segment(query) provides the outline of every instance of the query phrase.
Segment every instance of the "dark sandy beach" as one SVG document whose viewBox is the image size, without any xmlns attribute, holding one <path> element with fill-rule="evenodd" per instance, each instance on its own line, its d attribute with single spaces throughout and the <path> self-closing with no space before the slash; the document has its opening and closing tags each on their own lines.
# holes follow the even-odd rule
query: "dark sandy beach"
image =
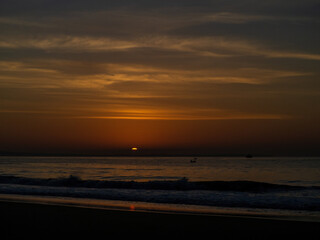
<svg viewBox="0 0 320 240">
<path fill-rule="evenodd" d="M 293 238 L 318 239 L 319 235 L 320 223 L 316 222 L 291 221 L 287 220 L 232 216 L 214 216 L 170 213 L 145 212 L 133 211 L 110 210 L 89 208 L 28 203 L 4 201 L 0 201 L 1 239 L 11 239 L 31 237 L 31 239 L 65 239 L 69 238 L 74 239 L 81 237 L 83 239 L 108 239 L 118 237 L 129 237 L 148 238 L 148 239 L 173 237 L 181 239 L 187 237 L 202 239 L 206 238 L 213 239 L 289 239 Z"/>
</svg>

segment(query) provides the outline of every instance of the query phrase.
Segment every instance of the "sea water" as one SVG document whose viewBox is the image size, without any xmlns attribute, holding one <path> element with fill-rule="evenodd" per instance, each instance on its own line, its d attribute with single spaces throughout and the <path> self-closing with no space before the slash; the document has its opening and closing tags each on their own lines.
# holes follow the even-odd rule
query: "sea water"
<svg viewBox="0 0 320 240">
<path fill-rule="evenodd" d="M 264 213 L 271 212 L 279 214 L 285 212 L 297 213 L 307 216 L 315 216 L 320 217 L 320 158 L 314 157 L 256 157 L 252 158 L 238 157 L 199 157 L 195 159 L 191 157 L 53 157 L 15 157 L 1 156 L 0 161 L 0 194 L 6 194 L 24 196 L 47 196 L 59 198 L 68 198 L 84 200 L 88 203 L 92 201 L 112 205 L 110 201 L 134 202 L 139 205 L 167 208 L 162 205 L 185 209 L 206 209 L 205 212 L 226 210 L 239 212 L 239 208 L 251 213 Z"/>
</svg>

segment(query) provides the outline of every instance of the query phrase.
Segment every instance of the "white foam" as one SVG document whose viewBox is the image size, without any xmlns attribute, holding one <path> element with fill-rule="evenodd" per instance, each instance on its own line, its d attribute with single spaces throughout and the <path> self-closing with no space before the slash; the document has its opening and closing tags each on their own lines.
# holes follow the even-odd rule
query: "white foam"
<svg viewBox="0 0 320 240">
<path fill-rule="evenodd" d="M 265 209 L 301 210 L 320 211 L 320 195 L 319 190 L 306 190 L 297 192 L 293 191 L 289 192 L 250 193 L 245 192 L 193 190 L 186 191 L 166 190 L 125 189 L 108 189 L 69 187 L 56 187 L 40 186 L 9 184 L 0 184 L 0 193 L 5 194 L 35 195 L 42 196 L 57 196 L 81 198 L 104 199 L 130 201 L 136 201 L 156 203 L 189 204 L 207 206 L 234 207 L 256 208 Z"/>
</svg>

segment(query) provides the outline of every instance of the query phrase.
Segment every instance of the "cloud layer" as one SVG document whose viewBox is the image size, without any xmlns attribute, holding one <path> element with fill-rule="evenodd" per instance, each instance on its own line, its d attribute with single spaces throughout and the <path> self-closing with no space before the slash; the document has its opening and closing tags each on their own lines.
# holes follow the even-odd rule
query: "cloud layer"
<svg viewBox="0 0 320 240">
<path fill-rule="evenodd" d="M 170 119 L 190 120 L 227 119 L 284 119 L 319 116 L 319 90 L 320 35 L 318 30 L 320 22 L 318 17 L 320 6 L 316 1 L 304 1 L 300 3 L 289 1 L 267 1 L 255 5 L 248 1 L 133 1 L 62 1 L 11 1 L 1 2 L 0 69 L 1 113 L 12 114 L 33 114 L 69 118 Z"/>
</svg>

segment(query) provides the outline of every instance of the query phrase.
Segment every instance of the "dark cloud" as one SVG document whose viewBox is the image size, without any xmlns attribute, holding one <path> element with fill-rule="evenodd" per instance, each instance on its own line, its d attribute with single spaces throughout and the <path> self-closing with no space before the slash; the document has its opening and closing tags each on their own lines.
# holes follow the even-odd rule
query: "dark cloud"
<svg viewBox="0 0 320 240">
<path fill-rule="evenodd" d="M 310 53 L 320 52 L 319 44 L 320 38 L 320 34 L 317 30 L 320 26 L 320 22 L 316 23 L 310 21 L 276 20 L 272 19 L 263 21 L 250 22 L 243 24 L 220 23 L 214 22 L 208 22 L 173 30 L 172 29 L 171 34 L 180 34 L 183 36 L 200 36 L 204 37 L 209 36 L 219 36 L 231 38 L 246 39 L 255 42 L 263 43 L 275 48 L 282 49 L 286 49 L 312 52 Z"/>
<path fill-rule="evenodd" d="M 31 0 L 27 1 L 19 0 L 1 0 L 1 15 L 6 15 L 17 14 L 26 16 L 27 15 L 41 14 L 44 15 L 56 15 L 61 13 L 74 12 L 82 12 L 119 9 L 130 9 L 134 11 L 141 10 L 146 10 L 144 11 L 155 9 L 160 12 L 163 10 L 174 9 L 179 9 L 183 11 L 187 10 L 191 11 L 216 12 L 224 12 L 228 11 L 246 13 L 280 15 L 289 15 L 318 16 L 319 10 L 319 2 L 315 0 L 296 1 L 284 0 L 280 2 L 275 0 L 270 0 L 257 3 L 251 0 L 218 0 L 214 1 L 206 0 L 200 0 L 196 1 L 192 0 L 155 0 L 151 1 L 147 0 L 138 0 L 134 1 L 128 0 L 120 0 L 116 1 L 108 0 L 93 0 L 89 1 L 85 0 L 80 0 L 76 1 L 70 0 L 61 1 L 49 0 Z"/>
<path fill-rule="evenodd" d="M 0 4 L 0 25 L 1 29 L 0 42 L 0 83 L 4 90 L 11 89 L 12 96 L 16 96 L 16 100 L 7 95 L 2 96 L 4 109 L 9 109 L 45 112 L 46 105 L 54 112 L 69 115 L 111 115 L 130 113 L 125 108 L 136 106 L 136 114 L 143 114 L 143 110 L 155 110 L 172 112 L 177 111 L 182 116 L 194 116 L 206 118 L 224 114 L 235 117 L 245 115 L 249 117 L 286 116 L 312 115 L 312 104 L 318 97 L 318 84 L 320 52 L 319 43 L 319 3 L 313 0 L 303 1 L 280 1 L 270 0 L 257 3 L 253 1 L 224 0 L 214 1 L 130 0 L 108 1 L 71 1 L 35 0 L 31 1 L 3 0 Z"/>
</svg>

